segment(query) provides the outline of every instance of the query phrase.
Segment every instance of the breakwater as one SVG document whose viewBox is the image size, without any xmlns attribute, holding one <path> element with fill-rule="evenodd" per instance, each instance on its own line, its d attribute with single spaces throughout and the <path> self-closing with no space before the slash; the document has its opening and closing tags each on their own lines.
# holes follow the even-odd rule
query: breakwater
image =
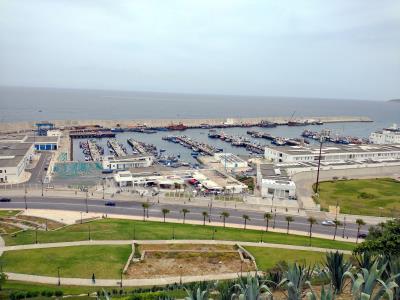
<svg viewBox="0 0 400 300">
<path fill-rule="evenodd" d="M 256 125 L 263 121 L 275 123 L 279 125 L 284 125 L 293 119 L 289 116 L 284 117 L 264 117 L 242 118 L 220 118 L 198 119 L 146 119 L 124 120 L 46 120 L 54 124 L 58 128 L 66 128 L 75 126 L 96 125 L 102 126 L 107 128 L 122 127 L 135 127 L 139 126 L 156 127 L 165 127 L 181 123 L 189 127 L 201 126 L 205 124 L 215 126 L 223 124 L 240 126 L 249 125 Z M 374 122 L 371 118 L 363 116 L 322 116 L 318 117 L 296 117 L 294 121 L 299 122 L 316 121 L 326 123 L 357 122 Z M 27 131 L 35 129 L 36 122 L 12 122 L 4 123 L 0 123 L 0 132 L 16 132 Z"/>
</svg>

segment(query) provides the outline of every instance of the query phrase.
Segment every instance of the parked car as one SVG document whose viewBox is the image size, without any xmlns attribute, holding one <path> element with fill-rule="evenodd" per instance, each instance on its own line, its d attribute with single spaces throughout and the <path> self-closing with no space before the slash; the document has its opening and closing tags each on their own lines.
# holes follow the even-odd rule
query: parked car
<svg viewBox="0 0 400 300">
<path fill-rule="evenodd" d="M 325 220 L 321 222 L 322 225 L 327 226 L 335 226 L 335 223 L 331 220 Z"/>
<path fill-rule="evenodd" d="M 1 199 L 0 197 L 0 202 L 11 202 L 11 198 L 2 197 Z"/>
<path fill-rule="evenodd" d="M 112 201 L 106 201 L 105 204 L 105 206 L 116 206 L 116 203 Z"/>
<path fill-rule="evenodd" d="M 358 235 L 358 239 L 359 238 L 365 239 L 367 236 L 367 234 L 365 233 L 359 233 Z"/>
</svg>

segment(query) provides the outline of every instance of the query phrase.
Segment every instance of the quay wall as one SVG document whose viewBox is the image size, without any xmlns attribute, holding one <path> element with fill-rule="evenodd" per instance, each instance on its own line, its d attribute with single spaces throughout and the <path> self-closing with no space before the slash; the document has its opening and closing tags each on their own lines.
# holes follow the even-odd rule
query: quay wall
<svg viewBox="0 0 400 300">
<path fill-rule="evenodd" d="M 200 119 L 144 119 L 122 120 L 45 120 L 55 124 L 56 127 L 64 127 L 84 125 L 98 125 L 111 128 L 116 127 L 118 123 L 121 127 L 124 127 L 142 125 L 161 127 L 167 126 L 174 124 L 182 123 L 187 126 L 198 126 L 202 124 L 218 125 L 228 121 L 231 124 L 255 124 L 261 121 L 268 121 L 283 124 L 287 123 L 290 119 L 290 117 L 252 117 L 250 118 L 222 118 Z M 323 116 L 317 117 L 297 117 L 292 120 L 299 121 L 304 121 L 308 120 L 313 121 L 320 121 L 326 123 L 351 122 L 373 122 L 369 117 L 361 116 Z M 27 121 L 25 122 L 18 122 L 0 123 L 0 132 L 15 132 L 35 129 L 35 121 Z"/>
</svg>

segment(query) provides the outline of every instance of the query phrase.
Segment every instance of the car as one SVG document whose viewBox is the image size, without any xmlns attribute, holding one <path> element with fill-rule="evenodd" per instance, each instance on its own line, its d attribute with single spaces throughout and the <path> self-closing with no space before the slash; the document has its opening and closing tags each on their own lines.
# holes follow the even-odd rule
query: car
<svg viewBox="0 0 400 300">
<path fill-rule="evenodd" d="M 11 202 L 11 198 L 2 197 L 1 199 L 0 197 L 0 202 Z"/>
<path fill-rule="evenodd" d="M 359 238 L 365 239 L 367 236 L 367 234 L 365 233 L 359 233 L 358 235 L 358 239 Z"/>
<path fill-rule="evenodd" d="M 322 225 L 327 226 L 335 226 L 335 225 L 334 221 L 330 220 L 325 220 L 321 222 Z"/>
<path fill-rule="evenodd" d="M 106 201 L 105 204 L 105 206 L 116 206 L 116 203 L 112 201 Z"/>
</svg>

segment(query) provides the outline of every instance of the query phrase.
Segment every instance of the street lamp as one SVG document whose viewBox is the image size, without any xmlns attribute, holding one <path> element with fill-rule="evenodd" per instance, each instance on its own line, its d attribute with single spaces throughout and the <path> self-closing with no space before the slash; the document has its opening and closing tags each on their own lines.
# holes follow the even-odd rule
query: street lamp
<svg viewBox="0 0 400 300">
<path fill-rule="evenodd" d="M 180 285 L 182 285 L 182 270 L 183 266 L 181 265 L 179 266 L 180 272 Z"/>
<path fill-rule="evenodd" d="M 319 185 L 320 168 L 320 167 L 322 155 L 322 146 L 324 141 L 324 137 L 322 135 L 320 138 L 320 146 L 319 151 L 318 164 L 317 175 L 316 186 L 315 193 L 317 193 L 318 195 Z"/>
<path fill-rule="evenodd" d="M 342 237 L 343 239 L 345 237 L 345 233 L 346 223 L 346 216 L 344 216 L 343 228 Z"/>
<path fill-rule="evenodd" d="M 41 177 L 41 196 L 44 197 L 44 184 L 43 177 Z"/>
<path fill-rule="evenodd" d="M 102 193 L 103 191 L 102 196 L 103 201 L 105 198 L 105 179 L 107 179 L 103 177 L 102 180 Z"/>
<path fill-rule="evenodd" d="M 121 268 L 120 273 L 120 287 L 121 289 L 123 285 L 122 280 L 123 275 L 123 271 Z"/>
<path fill-rule="evenodd" d="M 60 267 L 57 267 L 58 279 L 58 286 L 62 285 L 61 284 L 60 277 Z"/>
<path fill-rule="evenodd" d="M 275 229 L 276 213 L 276 207 L 275 210 L 273 221 L 273 229 Z"/>
<path fill-rule="evenodd" d="M 86 208 L 86 213 L 88 213 L 88 187 L 86 190 L 86 196 L 85 200 Z"/>
<path fill-rule="evenodd" d="M 38 241 L 37 230 L 37 226 L 35 229 L 35 242 L 37 245 Z"/>
<path fill-rule="evenodd" d="M 27 206 L 27 188 L 25 184 L 24 187 L 24 193 L 25 191 L 24 195 L 25 209 L 26 211 L 28 207 Z"/>
<path fill-rule="evenodd" d="M 89 242 L 91 239 L 91 228 L 89 223 L 88 225 L 88 236 Z"/>
</svg>

